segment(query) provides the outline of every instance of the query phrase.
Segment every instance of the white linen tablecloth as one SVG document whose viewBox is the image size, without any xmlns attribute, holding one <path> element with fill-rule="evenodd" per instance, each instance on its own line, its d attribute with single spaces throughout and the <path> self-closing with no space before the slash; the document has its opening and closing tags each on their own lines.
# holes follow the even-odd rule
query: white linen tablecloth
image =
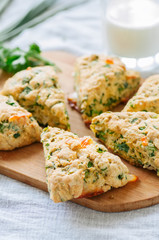
<svg viewBox="0 0 159 240">
<path fill-rule="evenodd" d="M 61 240 L 65 239 L 90 240 L 98 239 L 113 240 L 142 240 L 159 239 L 159 205 L 143 209 L 133 211 L 118 213 L 104 213 L 91 210 L 70 202 L 55 204 L 50 200 L 48 194 L 32 187 L 4 176 L 0 174 L 0 240 L 45 240 L 56 239 Z M 46 20 L 42 23 L 32 28 L 25 30 L 18 36 L 9 42 L 9 46 L 19 46 L 27 49 L 28 44 L 34 42 L 38 43 L 43 50 L 64 50 L 79 55 L 94 52 L 102 52 L 102 47 L 100 17 L 101 13 L 100 5 L 100 1 L 90 1 L 84 4 L 58 14 Z M 10 20 L 19 13 L 21 14 L 30 6 L 37 1 L 28 0 L 24 9 L 24 1 L 20 0 L 14 0 L 4 15 L 0 20 L 1 26 L 7 22 L 8 16 Z"/>
</svg>

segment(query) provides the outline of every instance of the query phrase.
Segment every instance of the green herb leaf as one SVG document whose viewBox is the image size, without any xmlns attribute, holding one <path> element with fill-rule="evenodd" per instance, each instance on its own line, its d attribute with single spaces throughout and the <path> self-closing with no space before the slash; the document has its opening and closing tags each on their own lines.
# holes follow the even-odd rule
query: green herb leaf
<svg viewBox="0 0 159 240">
<path fill-rule="evenodd" d="M 93 165 L 94 167 L 93 162 L 89 161 L 87 166 L 89 167 L 87 168 L 93 167 Z"/>
<path fill-rule="evenodd" d="M 106 167 L 102 169 L 100 170 L 103 171 L 107 170 L 107 167 Z"/>
<path fill-rule="evenodd" d="M 4 133 L 5 125 L 2 123 L 0 123 L 0 133 Z"/>
<path fill-rule="evenodd" d="M 27 94 L 33 90 L 31 88 L 27 86 L 27 88 L 26 86 L 22 92 L 26 94 Z"/>
<path fill-rule="evenodd" d="M 17 47 L 12 49 L 3 47 L 4 46 L 0 46 L 0 69 L 2 69 L 7 72 L 11 73 L 15 73 L 24 69 L 25 69 L 30 66 L 31 67 L 47 65 L 50 65 L 54 67 L 56 71 L 61 71 L 54 63 L 44 58 L 40 55 L 41 51 L 38 45 L 34 43 L 29 46 L 29 50 L 28 51 L 24 51 Z"/>
<path fill-rule="evenodd" d="M 6 104 L 13 106 L 16 106 L 15 102 L 11 102 L 9 98 L 6 102 Z"/>
<path fill-rule="evenodd" d="M 150 140 L 148 144 L 147 148 L 149 152 L 149 156 L 151 157 L 154 157 L 155 156 L 155 152 L 157 149 L 151 140 Z"/>
<path fill-rule="evenodd" d="M 100 148 L 99 149 L 98 147 L 97 152 L 100 153 L 106 152 L 107 151 Z"/>
<path fill-rule="evenodd" d="M 20 137 L 20 133 L 16 133 L 12 136 L 14 136 L 14 138 L 16 138 Z"/>
<path fill-rule="evenodd" d="M 118 101 L 114 98 L 108 98 L 107 103 L 103 104 L 105 106 L 111 106 L 112 104 L 117 102 Z"/>
<path fill-rule="evenodd" d="M 125 151 L 127 154 L 129 150 L 129 146 L 124 142 L 120 144 L 116 144 L 116 147 L 121 151 Z"/>
<path fill-rule="evenodd" d="M 123 173 L 118 175 L 118 179 L 122 180 L 124 178 L 124 174 Z"/>
<path fill-rule="evenodd" d="M 96 137 L 100 139 L 105 142 L 105 136 L 104 138 L 105 132 L 101 131 L 100 130 L 97 134 L 96 132 Z"/>
<path fill-rule="evenodd" d="M 143 127 L 139 127 L 139 130 L 143 130 L 147 127 L 144 126 Z"/>
<path fill-rule="evenodd" d="M 29 83 L 30 79 L 29 78 L 25 78 L 22 80 L 22 84 L 24 84 Z"/>
<path fill-rule="evenodd" d="M 139 118 L 134 118 L 129 122 L 132 123 L 133 123 L 137 121 L 138 119 Z"/>
</svg>

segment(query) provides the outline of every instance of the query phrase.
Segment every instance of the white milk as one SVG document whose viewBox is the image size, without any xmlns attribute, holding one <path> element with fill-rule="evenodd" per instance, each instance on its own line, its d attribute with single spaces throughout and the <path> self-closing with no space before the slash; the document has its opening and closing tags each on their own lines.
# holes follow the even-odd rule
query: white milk
<svg viewBox="0 0 159 240">
<path fill-rule="evenodd" d="M 144 58 L 150 56 L 154 56 L 159 50 L 159 5 L 153 0 L 110 0 L 110 4 L 109 4 L 107 9 L 105 18 L 106 34 L 107 47 L 111 53 L 120 56 L 130 58 Z"/>
</svg>

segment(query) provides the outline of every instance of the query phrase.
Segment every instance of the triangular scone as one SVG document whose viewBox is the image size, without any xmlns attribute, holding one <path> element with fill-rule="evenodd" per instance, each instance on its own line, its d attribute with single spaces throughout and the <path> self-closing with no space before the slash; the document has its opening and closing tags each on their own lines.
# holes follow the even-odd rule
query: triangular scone
<svg viewBox="0 0 159 240">
<path fill-rule="evenodd" d="M 19 103 L 19 104 L 32 113 L 35 118 L 40 124 L 54 126 L 65 129 L 69 129 L 68 117 L 65 104 L 64 96 L 63 92 L 59 86 L 58 81 L 58 77 L 54 70 L 52 66 L 45 66 L 41 67 L 28 68 L 27 70 L 20 71 L 14 75 L 14 76 L 7 80 L 2 91 L 2 95 L 12 95 Z"/>
<path fill-rule="evenodd" d="M 19 105 L 13 98 L 12 96 L 8 96 L 10 97 L 0 95 L 0 150 L 12 150 L 16 148 L 28 145 L 34 142 L 39 142 L 40 140 L 41 129 L 36 121 L 28 111 L 21 107 Z"/>
<path fill-rule="evenodd" d="M 126 71 L 125 66 L 121 61 L 117 58 L 108 57 L 103 55 L 92 55 L 78 58 L 76 63 L 74 76 L 75 78 L 75 86 L 77 94 L 77 103 L 78 107 L 82 114 L 83 119 L 86 123 L 90 123 L 93 117 L 98 115 L 111 109 L 117 105 L 121 102 L 128 100 L 130 97 L 137 89 L 139 87 L 140 77 L 139 73 L 132 71 Z M 71 96 L 68 100 L 71 102 Z"/>
<path fill-rule="evenodd" d="M 107 112 L 109 113 L 104 113 L 94 118 L 91 125 L 91 128 L 95 134 L 95 136 L 101 140 L 107 147 L 117 153 L 122 157 L 127 160 L 134 165 L 141 166 L 148 169 L 157 171 L 158 176 L 159 174 L 159 115 L 155 113 L 149 112 L 113 112 L 115 113 Z"/>
<path fill-rule="evenodd" d="M 43 144 L 45 157 L 45 165 L 47 178 L 48 190 L 49 190 L 51 199 L 55 202 L 67 201 L 74 198 L 89 197 L 94 196 L 107 191 L 113 187 L 115 188 L 122 187 L 130 181 L 136 180 L 136 177 L 134 175 L 130 175 L 128 169 L 121 161 L 119 157 L 112 154 L 108 152 L 106 148 L 102 145 L 95 142 L 90 137 L 86 137 L 80 138 L 76 135 L 70 132 L 62 130 L 58 128 L 53 128 L 49 127 L 44 129 L 41 138 Z"/>
<path fill-rule="evenodd" d="M 145 81 L 139 89 L 136 95 L 129 100 L 125 107 L 123 111 L 128 111 L 132 112 L 143 111 L 159 113 L 159 75 L 153 75 L 155 76 L 151 76 L 147 79 Z"/>
</svg>

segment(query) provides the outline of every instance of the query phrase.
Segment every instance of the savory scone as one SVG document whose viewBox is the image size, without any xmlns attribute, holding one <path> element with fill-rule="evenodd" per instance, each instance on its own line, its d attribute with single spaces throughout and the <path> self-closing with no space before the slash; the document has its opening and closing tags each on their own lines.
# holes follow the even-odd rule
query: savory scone
<svg viewBox="0 0 159 240">
<path fill-rule="evenodd" d="M 95 134 L 95 136 L 101 140 L 107 147 L 117 153 L 122 157 L 127 160 L 134 165 L 141 166 L 148 169 L 157 171 L 157 175 L 159 175 L 159 115 L 155 113 L 149 112 L 115 112 L 117 113 L 107 112 L 109 113 L 104 113 L 94 118 L 91 125 L 91 128 Z"/>
<path fill-rule="evenodd" d="M 86 123 L 90 123 L 93 117 L 98 115 L 111 109 L 117 105 L 121 102 L 128 100 L 130 97 L 137 89 L 139 87 L 140 77 L 139 73 L 132 71 L 126 71 L 125 66 L 118 58 L 107 57 L 103 55 L 92 55 L 78 58 L 76 63 L 74 76 L 75 78 L 75 87 L 77 94 L 77 104 L 83 118 Z M 70 97 L 68 100 L 73 104 L 76 100 Z"/>
<path fill-rule="evenodd" d="M 114 188 L 122 187 L 130 181 L 135 181 L 137 176 L 130 175 L 128 169 L 121 161 L 119 157 L 112 154 L 108 152 L 104 146 L 93 141 L 92 138 L 88 137 L 79 138 L 76 134 L 56 128 L 47 127 L 43 131 L 41 138 L 43 145 L 45 157 L 45 165 L 47 178 L 48 190 L 49 190 L 51 199 L 55 202 L 60 202 L 69 200 L 74 198 L 89 197 L 94 196 L 100 194 L 109 190 L 113 187 Z"/>
<path fill-rule="evenodd" d="M 7 97 L 5 96 L 0 95 L 0 150 L 12 150 L 16 148 L 28 145 L 34 142 L 39 142 L 40 140 L 41 129 L 36 121 L 32 116 L 33 115 L 23 108 L 14 100 L 12 96 Z"/>
<path fill-rule="evenodd" d="M 27 70 L 20 71 L 14 75 L 14 76 L 7 80 L 2 91 L 2 95 L 12 95 L 19 103 L 19 104 L 32 113 L 36 120 L 42 125 L 47 125 L 54 126 L 65 129 L 69 129 L 68 117 L 65 104 L 64 96 L 63 92 L 59 86 L 58 81 L 58 77 L 54 70 L 52 66 L 45 66 L 41 67 L 28 68 Z"/>
<path fill-rule="evenodd" d="M 140 111 L 145 111 L 159 113 L 159 75 L 153 75 L 155 76 L 151 76 L 147 79 L 145 81 L 139 89 L 136 95 L 129 100 L 125 107 L 123 111 L 135 112 Z"/>
</svg>

